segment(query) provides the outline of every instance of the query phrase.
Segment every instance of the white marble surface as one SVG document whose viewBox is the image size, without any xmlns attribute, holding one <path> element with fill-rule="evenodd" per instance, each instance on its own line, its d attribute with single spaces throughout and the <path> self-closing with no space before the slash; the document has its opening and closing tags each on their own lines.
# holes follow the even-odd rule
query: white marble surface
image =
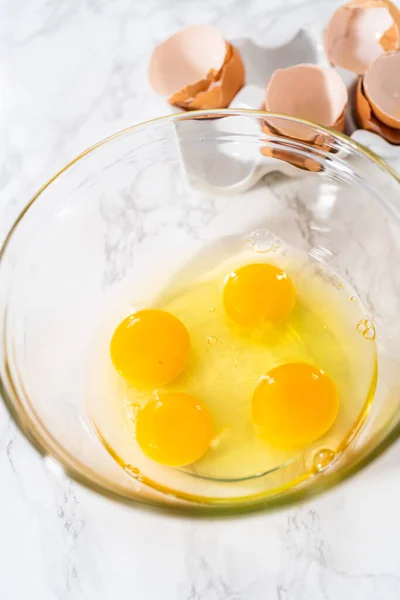
<svg viewBox="0 0 400 600">
<path fill-rule="evenodd" d="M 144 600 L 351 600 L 396 600 L 400 598 L 400 518 L 399 444 L 352 481 L 318 499 L 286 511 L 235 520 L 193 521 L 129 510 L 94 495 L 49 470 L 13 425 L 4 408 L 0 405 L 0 600 L 101 600 L 129 598 Z M 273 43 L 297 28 L 299 24 L 325 18 L 338 4 L 337 0 L 282 1 L 194 0 L 0 0 L 0 157 L 1 235 L 36 188 L 82 149 L 118 129 L 160 114 L 160 103 L 147 87 L 146 72 L 149 54 L 155 43 L 185 25 L 204 21 L 217 25 L 227 38 L 250 36 Z"/>
</svg>

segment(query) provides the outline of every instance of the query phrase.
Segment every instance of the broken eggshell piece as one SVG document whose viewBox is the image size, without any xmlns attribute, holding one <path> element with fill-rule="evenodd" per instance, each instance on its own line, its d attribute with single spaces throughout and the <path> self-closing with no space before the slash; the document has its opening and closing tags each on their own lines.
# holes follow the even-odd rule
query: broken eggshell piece
<svg viewBox="0 0 400 600">
<path fill-rule="evenodd" d="M 374 113 L 371 105 L 366 96 L 363 84 L 363 77 L 360 77 L 357 88 L 354 109 L 356 120 L 361 128 L 379 135 L 391 144 L 400 144 L 400 130 L 388 126 L 379 120 Z"/>
<path fill-rule="evenodd" d="M 400 49 L 400 12 L 393 3 L 388 0 L 354 0 L 337 9 L 331 18 L 325 32 L 325 50 L 329 61 L 332 66 L 338 66 L 357 74 L 363 74 L 370 64 L 385 52 Z"/>
<path fill-rule="evenodd" d="M 189 110 L 196 109 L 226 108 L 244 83 L 244 67 L 239 52 L 231 44 L 227 43 L 216 29 L 207 25 L 199 25 L 190 27 L 174 35 L 158 46 L 154 51 L 151 58 L 149 68 L 149 82 L 154 91 L 167 97 L 170 104 Z"/>
<path fill-rule="evenodd" d="M 217 79 L 211 82 L 205 91 L 201 90 L 195 95 L 183 102 L 171 102 L 171 97 L 168 101 L 182 108 L 193 110 L 200 109 L 214 109 L 227 107 L 231 102 L 243 85 L 245 76 L 244 67 L 241 57 L 237 49 L 230 44 L 227 44 L 227 58 Z"/>
<path fill-rule="evenodd" d="M 280 147 L 266 146 L 261 148 L 262 154 L 267 157 L 271 157 L 305 170 L 316 172 L 320 171 L 322 167 L 321 163 L 317 160 L 308 156 L 303 156 L 296 150 L 291 148 L 291 138 L 288 138 L 287 144 L 280 142 Z M 329 151 L 331 147 L 331 140 L 328 134 L 322 133 L 314 137 L 313 141 L 306 141 L 302 140 L 302 143 L 308 145 L 310 154 L 317 155 L 318 150 Z M 280 132 L 268 123 L 264 121 L 262 129 L 265 134 L 275 136 L 281 136 Z"/>
<path fill-rule="evenodd" d="M 375 115 L 380 121 L 389 127 L 400 130 L 400 52 L 393 52 L 381 56 L 372 64 L 364 75 L 363 80 L 363 88 L 365 96 L 370 104 Z"/>
<path fill-rule="evenodd" d="M 301 64 L 296 66 L 276 70 L 273 74 L 267 87 L 265 98 L 265 106 L 266 110 L 315 122 L 326 127 L 330 127 L 342 132 L 344 128 L 348 98 L 347 89 L 339 75 L 332 68 L 311 64 Z M 318 150 L 328 151 L 331 149 L 330 136 L 323 132 L 316 133 L 314 128 L 305 123 L 285 121 L 273 117 L 269 117 L 264 120 L 263 129 L 264 133 L 285 136 L 288 140 L 287 148 L 282 144 L 282 148 L 264 147 L 261 152 L 266 156 L 271 156 L 288 162 L 300 168 L 312 171 L 319 171 L 321 166 L 319 161 L 310 157 L 300 155 L 290 149 L 290 139 L 305 142 L 310 148 L 310 153 L 318 154 Z"/>
<path fill-rule="evenodd" d="M 301 64 L 296 66 L 275 70 L 268 84 L 265 97 L 265 110 L 295 117 L 315 122 L 326 127 L 330 127 L 342 132 L 345 124 L 345 116 L 348 100 L 347 88 L 338 74 L 331 68 L 313 64 Z M 278 120 L 270 117 L 267 123 L 283 135 L 296 139 L 311 142 L 315 141 L 315 134 L 308 125 L 294 122 L 286 121 L 283 126 L 282 120 Z"/>
<path fill-rule="evenodd" d="M 220 71 L 225 60 L 226 52 L 226 42 L 216 29 L 208 25 L 199 25 L 190 27 L 175 34 L 156 47 L 152 54 L 149 66 L 149 79 L 152 89 L 157 93 L 168 97 L 188 86 L 212 79 L 214 75 Z"/>
</svg>

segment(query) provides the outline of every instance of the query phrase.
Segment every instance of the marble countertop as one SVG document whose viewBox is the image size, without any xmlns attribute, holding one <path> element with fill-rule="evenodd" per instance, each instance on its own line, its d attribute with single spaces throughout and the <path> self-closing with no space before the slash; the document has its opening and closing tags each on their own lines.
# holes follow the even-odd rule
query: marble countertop
<svg viewBox="0 0 400 600">
<path fill-rule="evenodd" d="M 177 600 L 396 600 L 400 598 L 400 521 L 398 514 L 400 503 L 400 444 L 393 448 L 356 478 L 318 499 L 285 511 L 239 519 L 203 521 L 181 519 L 124 508 L 99 497 L 49 470 L 16 428 L 0 404 L 0 600 L 103 600 L 126 598 Z M 2 0 L 0 7 L 0 147 L 1 236 L 29 197 L 46 179 L 87 146 L 117 130 L 160 114 L 160 103 L 151 92 L 146 81 L 147 60 L 155 43 L 190 23 L 208 22 L 217 26 L 228 39 L 250 35 L 260 43 L 273 43 L 297 29 L 300 24 L 325 19 L 340 2 L 336 0 L 249 0 L 245 2 L 237 0 L 145 0 Z"/>
</svg>

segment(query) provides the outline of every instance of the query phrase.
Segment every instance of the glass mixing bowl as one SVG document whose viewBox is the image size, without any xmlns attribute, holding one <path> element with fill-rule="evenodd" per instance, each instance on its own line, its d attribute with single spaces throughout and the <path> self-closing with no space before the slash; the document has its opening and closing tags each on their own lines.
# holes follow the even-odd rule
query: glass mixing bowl
<svg viewBox="0 0 400 600">
<path fill-rule="evenodd" d="M 398 176 L 376 156 L 344 136 L 305 121 L 255 111 L 227 110 L 185 113 L 154 120 L 119 132 L 80 155 L 43 186 L 17 219 L 2 248 L 0 266 L 2 351 L 1 365 L 1 394 L 17 424 L 46 460 L 54 461 L 71 477 L 97 491 L 131 505 L 142 504 L 204 514 L 234 512 L 273 507 L 325 490 L 363 467 L 395 441 L 399 432 L 400 342 L 400 189 Z M 206 484 L 195 494 L 161 486 L 140 476 L 132 465 L 124 470 L 105 449 L 93 431 L 85 406 L 85 381 L 88 345 L 104 314 L 104 304 L 116 287 L 137 269 L 150 277 L 157 272 L 157 256 L 180 256 L 191 242 L 201 243 L 231 235 L 244 235 L 256 230 L 266 230 L 316 258 L 352 285 L 366 308 L 377 333 L 378 378 L 374 400 L 366 420 L 347 447 L 334 452 L 320 447 L 310 464 L 292 464 L 259 478 L 256 483 L 228 482 L 208 488 Z M 296 126 L 304 142 L 286 137 L 283 133 L 289 124 Z M 263 131 L 262 121 L 267 118 L 271 127 Z"/>
</svg>

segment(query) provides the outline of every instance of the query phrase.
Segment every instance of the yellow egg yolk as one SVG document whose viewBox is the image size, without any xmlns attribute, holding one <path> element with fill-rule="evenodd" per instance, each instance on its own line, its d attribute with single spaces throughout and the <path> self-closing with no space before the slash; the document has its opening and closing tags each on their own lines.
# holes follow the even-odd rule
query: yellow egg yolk
<svg viewBox="0 0 400 600">
<path fill-rule="evenodd" d="M 190 353 L 190 339 L 187 329 L 180 320 L 170 313 L 165 311 L 152 309 L 139 311 L 131 315 L 121 322 L 114 332 L 110 346 L 111 359 L 117 371 L 127 380 L 140 386 L 155 387 L 171 382 L 184 370 L 188 362 Z"/>
<path fill-rule="evenodd" d="M 231 273 L 224 288 L 223 300 L 226 313 L 233 321 L 244 327 L 257 327 L 265 324 L 278 322 L 288 315 L 294 307 L 296 295 L 294 286 L 285 272 L 272 265 L 263 263 L 257 263 L 244 266 Z"/>
<path fill-rule="evenodd" d="M 144 453 L 150 458 L 164 465 L 177 467 L 191 464 L 197 460 L 205 453 L 209 446 L 213 435 L 213 423 L 209 412 L 202 402 L 187 393 L 179 392 L 170 392 L 161 395 L 158 399 L 151 400 L 138 414 L 136 426 L 136 437 L 139 445 Z"/>
<path fill-rule="evenodd" d="M 254 423 L 260 436 L 266 440 L 284 446 L 301 446 L 310 443 L 319 438 L 328 431 L 333 424 L 337 416 L 339 406 L 337 390 L 331 378 L 321 370 L 306 363 L 289 363 L 277 367 L 268 372 L 254 391 L 252 402 L 253 417 Z"/>
</svg>

